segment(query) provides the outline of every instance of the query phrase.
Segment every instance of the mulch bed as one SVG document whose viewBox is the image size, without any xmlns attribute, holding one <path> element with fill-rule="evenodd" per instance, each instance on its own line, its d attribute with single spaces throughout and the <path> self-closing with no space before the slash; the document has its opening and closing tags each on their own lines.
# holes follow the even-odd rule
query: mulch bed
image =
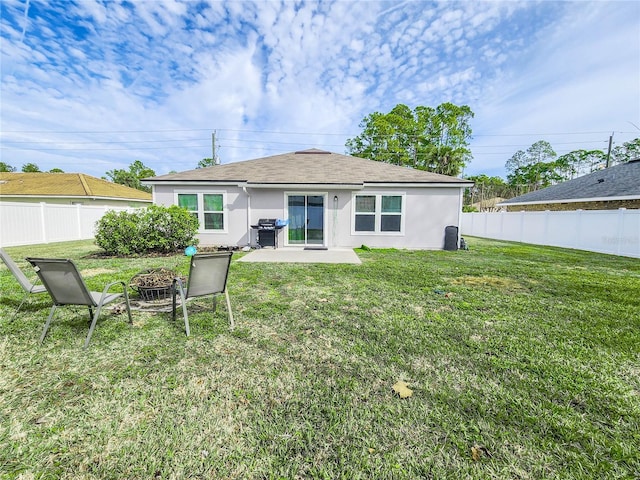
<svg viewBox="0 0 640 480">
<path fill-rule="evenodd" d="M 113 255 L 103 251 L 98 251 L 85 256 L 82 258 L 89 259 L 120 258 L 158 258 L 174 256 L 178 254 L 184 254 L 184 250 L 176 250 L 172 252 L 156 252 L 136 253 L 128 255 Z M 197 247 L 197 253 L 211 253 L 221 251 L 238 251 L 242 248 L 238 246 L 205 246 L 201 247 Z"/>
</svg>

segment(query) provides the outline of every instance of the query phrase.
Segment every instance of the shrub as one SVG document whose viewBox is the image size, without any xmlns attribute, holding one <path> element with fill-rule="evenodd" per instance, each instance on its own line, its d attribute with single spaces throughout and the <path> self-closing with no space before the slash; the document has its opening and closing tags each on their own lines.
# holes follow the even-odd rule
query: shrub
<svg viewBox="0 0 640 480">
<path fill-rule="evenodd" d="M 166 207 L 153 205 L 145 209 L 141 209 L 131 212 L 124 211 L 120 212 L 109 211 L 96 223 L 95 243 L 111 255 L 125 255 L 155 252 L 166 253 L 172 252 L 197 243 L 198 219 L 186 210 L 177 206 Z"/>
</svg>

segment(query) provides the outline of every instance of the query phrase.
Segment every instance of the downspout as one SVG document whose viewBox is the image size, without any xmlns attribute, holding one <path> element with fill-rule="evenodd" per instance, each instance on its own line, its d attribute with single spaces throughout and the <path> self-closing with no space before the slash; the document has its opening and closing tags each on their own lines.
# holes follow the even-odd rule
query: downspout
<svg viewBox="0 0 640 480">
<path fill-rule="evenodd" d="M 251 247 L 251 196 L 245 184 L 242 187 L 243 191 L 247 197 L 247 219 L 246 217 L 247 223 L 247 246 Z"/>
<path fill-rule="evenodd" d="M 461 187 L 459 191 L 459 196 L 458 219 L 458 232 L 457 245 L 459 249 L 460 244 L 460 240 L 462 235 L 461 231 L 462 223 L 462 213 L 464 201 L 464 188 L 466 187 Z"/>
</svg>

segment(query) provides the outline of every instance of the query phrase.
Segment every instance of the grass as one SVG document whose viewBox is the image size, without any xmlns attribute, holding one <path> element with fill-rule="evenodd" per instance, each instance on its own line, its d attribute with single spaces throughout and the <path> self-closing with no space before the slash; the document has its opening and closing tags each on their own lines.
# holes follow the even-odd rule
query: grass
<svg viewBox="0 0 640 480">
<path fill-rule="evenodd" d="M 470 252 L 417 252 L 394 250 L 357 251 L 363 265 L 321 265 L 232 263 L 229 288 L 237 327 L 228 331 L 224 301 L 213 317 L 204 302 L 190 307 L 191 338 L 184 337 L 181 323 L 172 324 L 168 314 L 134 313 L 134 327 L 127 326 L 126 315 L 101 317 L 88 350 L 80 348 L 89 327 L 85 310 L 60 309 L 42 346 L 36 344 L 50 304 L 45 295 L 32 297 L 14 322 L 8 321 L 22 296 L 8 270 L 0 268 L 0 474 L 1 478 L 146 479 L 152 478 L 333 479 L 488 479 L 630 479 L 640 476 L 640 262 L 636 259 L 470 238 Z M 115 279 L 127 280 L 144 268 L 167 266 L 188 272 L 186 257 L 111 259 L 89 257 L 97 248 L 87 241 L 6 249 L 16 260 L 29 256 L 73 257 L 94 290 Z M 391 386 L 400 379 L 406 381 L 414 394 L 405 400 L 394 396 Z"/>
</svg>

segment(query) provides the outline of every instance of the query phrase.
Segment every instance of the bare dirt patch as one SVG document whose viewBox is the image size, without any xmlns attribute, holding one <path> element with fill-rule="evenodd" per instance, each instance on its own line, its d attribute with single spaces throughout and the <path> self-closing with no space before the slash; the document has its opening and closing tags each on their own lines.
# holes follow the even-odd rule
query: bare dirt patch
<svg viewBox="0 0 640 480">
<path fill-rule="evenodd" d="M 111 274 L 116 273 L 116 270 L 112 269 L 102 268 L 94 268 L 92 269 L 82 270 L 82 273 L 83 277 L 91 277 L 104 274 Z"/>
<path fill-rule="evenodd" d="M 527 289 L 519 282 L 510 278 L 487 276 L 466 276 L 457 278 L 452 281 L 453 284 L 475 287 L 485 287 L 496 288 L 505 291 L 522 291 Z"/>
</svg>

